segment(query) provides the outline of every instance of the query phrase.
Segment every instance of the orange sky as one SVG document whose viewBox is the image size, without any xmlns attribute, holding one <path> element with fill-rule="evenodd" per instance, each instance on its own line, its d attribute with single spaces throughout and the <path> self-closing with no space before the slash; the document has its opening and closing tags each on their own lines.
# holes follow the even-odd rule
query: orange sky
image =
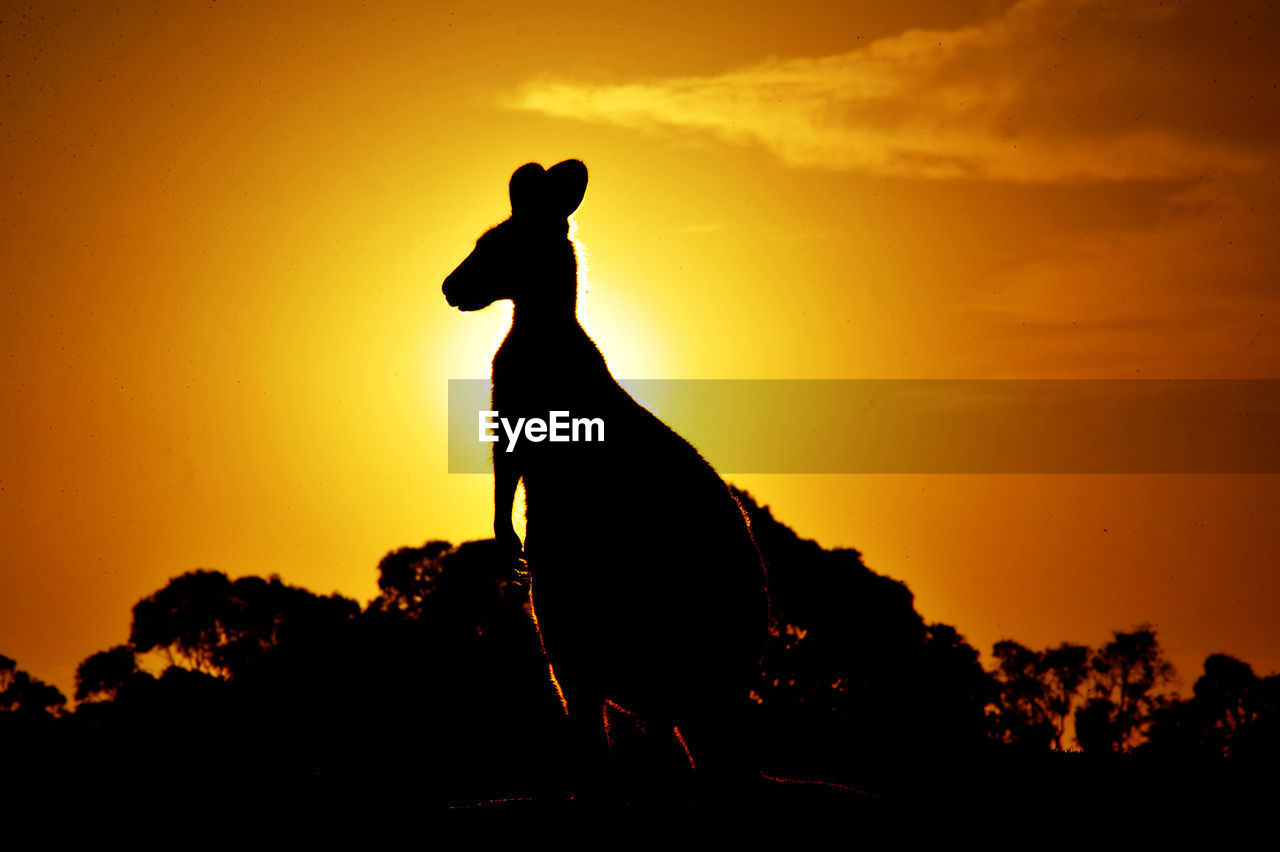
<svg viewBox="0 0 1280 852">
<path fill-rule="evenodd" d="M 577 232 L 591 254 L 583 317 L 620 378 L 1280 377 L 1280 294 L 1280 13 L 1260 3 L 919 0 L 889 4 L 796 1 L 785 4 L 565 3 L 515 13 L 507 3 L 411 3 L 7 4 L 0 20 L 0 284 L 4 300 L 0 385 L 0 652 L 69 692 L 77 661 L 126 637 L 133 602 L 195 566 L 264 575 L 368 600 L 383 552 L 434 537 L 460 540 L 488 533 L 488 480 L 446 474 L 444 403 L 448 378 L 482 377 L 510 314 L 503 306 L 465 317 L 446 307 L 438 286 L 484 228 L 506 216 L 505 180 L 519 163 L 581 157 L 592 173 Z M 937 476 L 735 476 L 803 536 L 862 549 L 871 568 L 908 582 L 926 619 L 951 622 L 984 651 L 1006 635 L 1037 647 L 1064 640 L 1103 643 L 1111 630 L 1154 621 L 1189 687 L 1208 652 L 1236 653 L 1263 671 L 1280 670 L 1279 484 L 1275 476 Z"/>
</svg>

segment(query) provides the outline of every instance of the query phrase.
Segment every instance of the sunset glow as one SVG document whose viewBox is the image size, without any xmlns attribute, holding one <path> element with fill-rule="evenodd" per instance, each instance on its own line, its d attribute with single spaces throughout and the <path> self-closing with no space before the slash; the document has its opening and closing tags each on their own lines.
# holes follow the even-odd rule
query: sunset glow
<svg viewBox="0 0 1280 852">
<path fill-rule="evenodd" d="M 590 282 L 580 292 L 580 316 L 619 379 L 1280 378 L 1280 12 L 1260 2 L 1173 4 L 1144 0 L 917 0 L 900 3 L 564 3 L 555 10 L 480 2 L 454 8 L 418 3 L 9 4 L 0 21 L 3 343 L 0 377 L 0 651 L 69 694 L 78 661 L 127 638 L 133 602 L 199 566 L 371 599 L 379 557 L 396 546 L 491 536 L 491 480 L 446 472 L 447 380 L 484 378 L 511 316 L 509 303 L 461 316 L 441 298 L 441 283 L 485 230 L 510 214 L 505 182 L 520 163 L 583 159 L 592 177 L 574 226 Z M 1151 621 L 1188 689 L 1207 653 L 1232 653 L 1266 674 L 1280 669 L 1280 483 L 1276 476 L 747 475 L 730 477 L 804 537 L 861 550 L 870 569 L 907 582 L 925 619 L 953 624 L 984 653 L 1006 636 L 1037 648 L 1065 640 L 1100 644 L 1115 630 Z"/>
</svg>

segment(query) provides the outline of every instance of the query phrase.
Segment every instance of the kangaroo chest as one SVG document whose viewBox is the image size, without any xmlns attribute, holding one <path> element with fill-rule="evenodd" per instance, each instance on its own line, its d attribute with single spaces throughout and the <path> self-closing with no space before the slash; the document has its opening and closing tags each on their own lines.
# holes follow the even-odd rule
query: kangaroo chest
<svg viewBox="0 0 1280 852">
<path fill-rule="evenodd" d="M 493 404 L 504 418 L 510 413 L 519 416 L 545 416 L 550 410 L 562 410 L 568 405 L 599 408 L 610 403 L 617 387 L 598 349 L 580 328 L 562 335 L 540 335 L 513 330 L 496 353 L 492 365 Z"/>
</svg>

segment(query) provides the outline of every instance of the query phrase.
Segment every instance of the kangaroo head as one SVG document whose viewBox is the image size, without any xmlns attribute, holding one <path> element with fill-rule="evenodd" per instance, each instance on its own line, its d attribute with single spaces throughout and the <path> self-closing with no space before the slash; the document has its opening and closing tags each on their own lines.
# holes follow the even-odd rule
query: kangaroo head
<svg viewBox="0 0 1280 852">
<path fill-rule="evenodd" d="M 444 281 L 443 292 L 448 304 L 464 311 L 479 310 L 501 299 L 511 299 L 518 305 L 531 302 L 559 303 L 567 300 L 571 307 L 576 299 L 576 267 L 568 234 L 568 217 L 580 206 L 587 184 L 587 169 L 579 160 L 565 160 L 546 170 L 537 163 L 524 164 L 513 173 L 509 186 L 512 216 L 481 235 L 471 253 Z"/>
</svg>

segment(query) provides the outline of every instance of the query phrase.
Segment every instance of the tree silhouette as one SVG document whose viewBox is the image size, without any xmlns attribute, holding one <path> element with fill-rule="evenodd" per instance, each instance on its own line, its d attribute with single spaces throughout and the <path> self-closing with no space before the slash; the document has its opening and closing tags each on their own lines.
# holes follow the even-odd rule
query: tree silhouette
<svg viewBox="0 0 1280 852">
<path fill-rule="evenodd" d="M 994 674 L 1000 685 L 994 713 L 995 737 L 1002 742 L 1042 748 L 1051 745 L 1057 751 L 1063 751 L 1067 723 L 1075 707 L 1079 692 L 1089 673 L 1090 648 L 1066 642 L 1038 653 L 1012 640 L 1003 640 L 994 646 L 993 655 L 999 662 Z"/>
<path fill-rule="evenodd" d="M 439 540 L 391 552 L 379 563 L 379 594 L 356 621 L 355 654 L 362 667 L 353 680 L 353 689 L 376 702 L 376 726 L 402 756 L 414 755 L 433 767 L 433 783 L 443 786 L 438 795 L 465 798 L 557 786 L 560 779 L 555 753 L 561 733 L 561 709 L 530 613 L 528 588 L 517 583 L 506 551 L 491 539 L 454 545 Z"/>
<path fill-rule="evenodd" d="M 1049 692 L 1043 677 L 1043 655 L 1011 640 L 1002 640 L 993 647 L 993 655 L 998 662 L 996 677 L 1000 685 L 995 714 L 996 736 L 1002 742 L 1037 748 L 1047 747 L 1054 739 L 1055 729 L 1049 713 Z"/>
<path fill-rule="evenodd" d="M 361 610 L 353 601 L 287 585 L 277 577 L 229 577 L 217 571 L 195 571 L 174 578 L 135 606 L 131 641 L 88 656 L 76 670 L 75 713 L 64 713 L 62 695 L 0 656 L 0 742 L 14 778 L 72 778 L 86 800 L 116 790 L 122 803 L 134 796 L 234 809 L 236 796 L 362 806 L 386 814 L 536 794 L 540 803 L 560 803 L 572 786 L 563 774 L 564 718 L 531 617 L 528 586 L 517 581 L 506 553 L 493 539 L 457 544 L 434 540 L 388 553 L 378 565 L 378 596 Z M 960 816 L 994 800 L 1011 813 L 1069 808 L 1083 812 L 1121 800 L 1152 807 L 1165 802 L 1232 801 L 1252 788 L 1230 775 L 1195 775 L 1196 767 L 1228 767 L 1280 757 L 1280 675 L 1259 678 L 1248 664 L 1223 654 L 1211 655 L 1188 701 L 1162 696 L 1172 672 L 1149 625 L 1120 633 L 1098 651 L 1067 643 L 1036 651 L 1009 639 L 995 645 L 993 672 L 982 671 L 976 650 L 952 627 L 921 619 L 907 586 L 869 570 L 857 550 L 824 548 L 801 537 L 740 491 L 769 567 L 773 629 L 754 695 L 750 758 L 770 775 L 834 780 L 876 793 L 884 808 L 901 803 Z M 1072 717 L 1080 744 L 1090 753 L 1131 752 L 1118 761 L 1062 753 Z M 170 663 L 157 677 L 142 669 L 144 652 Z M 652 542 L 656 558 L 680 541 Z M 618 737 L 628 736 L 628 719 L 613 719 Z"/>
<path fill-rule="evenodd" d="M 944 754 L 980 748 L 985 738 L 984 707 L 991 697 L 992 681 L 978 662 L 978 653 L 949 625 L 927 624 L 915 610 L 913 596 L 905 584 L 869 570 L 856 549 L 823 549 L 817 542 L 799 537 L 744 491 L 734 491 L 750 516 L 753 532 L 768 565 L 772 628 L 757 697 L 760 703 L 762 760 L 782 773 L 798 771 L 838 774 L 855 764 L 866 778 L 906 780 L 923 764 Z"/>
<path fill-rule="evenodd" d="M 20 669 L 12 658 L 0 654 L 0 800 L 5 810 L 6 826 L 12 828 L 4 835 L 16 837 L 23 831 L 19 826 L 37 824 L 27 798 L 57 796 L 65 781 L 69 767 L 67 759 L 71 744 L 68 737 L 68 715 L 64 711 L 66 700 L 60 690 Z"/>
<path fill-rule="evenodd" d="M 443 557 L 453 549 L 448 541 L 429 541 L 420 547 L 403 547 L 386 554 L 378 565 L 378 586 L 381 593 L 371 606 L 381 611 L 400 613 L 410 618 L 416 618 L 421 615 L 427 596 L 436 589 L 436 582 L 444 568 Z"/>
<path fill-rule="evenodd" d="M 309 633 L 352 619 L 360 609 L 355 602 L 337 595 L 320 596 L 301 588 L 288 586 L 278 578 L 243 577 L 232 582 L 223 572 L 198 570 L 173 578 L 165 587 L 134 605 L 130 644 L 138 654 L 160 650 L 171 664 L 219 677 L 232 677 L 258 662 L 268 650 L 283 642 L 292 633 Z"/>
<path fill-rule="evenodd" d="M 1081 686 L 1085 683 L 1090 671 L 1089 662 L 1092 652 L 1087 646 L 1065 642 L 1042 653 L 1042 677 L 1045 683 L 1046 715 L 1053 727 L 1055 750 L 1063 751 L 1067 722 L 1071 718 Z"/>
<path fill-rule="evenodd" d="M 39 715 L 50 715 L 59 713 L 66 704 L 65 696 L 55 687 L 31 676 L 25 671 L 17 668 L 14 660 L 0 654 L 0 712 L 16 713 L 28 716 Z"/>
<path fill-rule="evenodd" d="M 174 578 L 162 589 L 138 602 L 134 607 L 130 643 L 140 654 L 160 649 L 171 664 L 211 674 L 226 674 L 216 661 L 217 653 L 225 638 L 227 626 L 235 620 L 230 581 L 226 574 L 217 571 L 195 570 Z"/>
<path fill-rule="evenodd" d="M 1117 751 L 1135 746 L 1142 740 L 1153 713 L 1167 703 L 1168 699 L 1156 691 L 1173 680 L 1174 669 L 1164 656 L 1153 627 L 1144 624 L 1127 633 L 1115 631 L 1113 640 L 1092 655 L 1089 662 L 1090 698 L 1076 713 L 1077 740 L 1086 751 Z"/>
<path fill-rule="evenodd" d="M 135 650 L 130 645 L 117 645 L 107 650 L 97 652 L 81 662 L 77 668 L 75 697 L 77 701 L 114 701 L 127 681 L 139 674 Z"/>
<path fill-rule="evenodd" d="M 12 659 L 0 653 L 0 694 L 4 694 L 11 685 L 15 677 L 16 671 L 16 662 Z"/>
<path fill-rule="evenodd" d="M 1193 686 L 1193 703 L 1203 731 L 1203 744 L 1214 750 L 1229 757 L 1237 740 L 1257 721 L 1263 709 L 1259 700 L 1259 680 L 1249 664 L 1223 654 L 1214 654 L 1207 658 L 1204 665 L 1204 673 Z"/>
<path fill-rule="evenodd" d="M 1195 682 L 1191 699 L 1172 701 L 1155 713 L 1150 732 L 1150 747 L 1156 752 L 1198 752 L 1231 759 L 1272 758 L 1280 755 L 1280 674 L 1259 679 L 1249 664 L 1224 654 L 1212 654 L 1205 661 L 1203 675 Z"/>
</svg>

